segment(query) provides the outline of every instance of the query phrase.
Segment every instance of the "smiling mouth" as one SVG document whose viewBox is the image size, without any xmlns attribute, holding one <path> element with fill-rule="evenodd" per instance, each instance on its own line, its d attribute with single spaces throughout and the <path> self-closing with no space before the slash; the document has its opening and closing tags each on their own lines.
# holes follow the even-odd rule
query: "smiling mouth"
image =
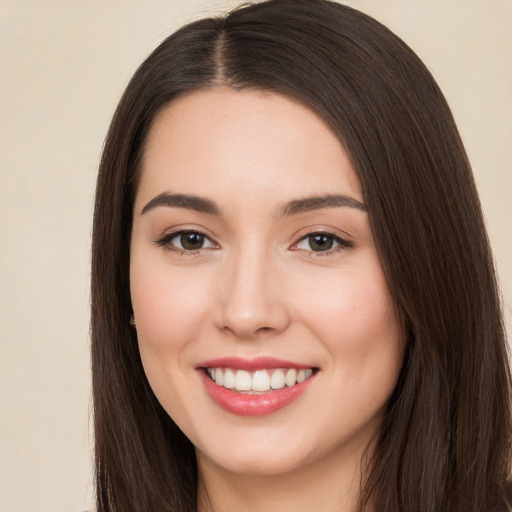
<svg viewBox="0 0 512 512">
<path fill-rule="evenodd" d="M 301 368 L 303 369 L 287 368 L 261 369 L 254 371 L 248 371 L 239 369 L 207 367 L 203 369 L 206 375 L 219 386 L 232 391 L 244 394 L 253 395 L 262 394 L 282 389 L 287 387 L 291 388 L 303 382 L 311 377 L 318 370 L 315 368 Z"/>
</svg>

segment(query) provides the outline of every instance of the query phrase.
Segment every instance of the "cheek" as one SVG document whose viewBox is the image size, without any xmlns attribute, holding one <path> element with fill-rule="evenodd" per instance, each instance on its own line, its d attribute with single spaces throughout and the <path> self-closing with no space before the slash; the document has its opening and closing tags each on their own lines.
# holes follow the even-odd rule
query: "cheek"
<svg viewBox="0 0 512 512">
<path fill-rule="evenodd" d="M 349 272 L 335 272 L 323 282 L 304 282 L 299 297 L 301 310 L 308 312 L 308 320 L 310 327 L 327 350 L 332 360 L 336 375 L 348 386 L 363 387 L 369 392 L 377 386 L 390 392 L 394 387 L 402 361 L 403 349 L 395 309 L 385 280 L 379 264 L 375 263 Z M 319 293 L 319 288 L 324 289 L 323 293 Z"/>
<path fill-rule="evenodd" d="M 395 339 L 397 332 L 397 323 L 393 304 L 384 278 L 379 268 L 375 269 L 365 267 L 364 272 L 357 270 L 349 272 L 334 272 L 322 281 L 316 280 L 302 283 L 300 297 L 300 308 L 310 312 L 309 316 L 326 335 L 325 339 L 340 339 L 360 347 L 373 344 L 377 338 L 389 337 Z"/>
<path fill-rule="evenodd" d="M 309 295 L 310 315 L 316 334 L 328 352 L 330 361 L 328 377 L 333 384 L 331 395 L 326 395 L 323 405 L 326 410 L 334 402 L 344 405 L 336 414 L 335 423 L 345 424 L 348 432 L 357 431 L 365 424 L 376 427 L 380 421 L 381 415 L 396 385 L 403 358 L 403 345 L 393 303 L 380 268 L 367 267 L 363 273 L 352 272 L 330 280 L 328 290 L 321 299 L 318 293 Z M 304 295 L 305 304 L 307 299 Z"/>
<path fill-rule="evenodd" d="M 159 264 L 139 266 L 135 257 L 131 267 L 131 298 L 137 325 L 137 332 L 142 356 L 153 354 L 158 357 L 169 356 L 175 353 L 186 356 L 182 351 L 197 335 L 204 323 L 204 318 L 210 307 L 210 294 L 205 276 L 196 275 L 192 276 L 185 270 L 173 268 Z"/>
<path fill-rule="evenodd" d="M 205 284 L 199 288 L 198 283 L 207 283 L 206 279 L 195 279 L 186 271 L 155 262 L 151 264 L 138 265 L 138 259 L 134 257 L 130 269 L 132 307 L 134 311 L 139 349 L 144 370 L 155 395 L 168 414 L 176 421 L 187 423 L 189 403 L 186 392 L 193 368 L 191 364 L 193 351 L 197 340 L 201 338 L 200 332 L 205 324 L 205 317 L 210 306 L 209 297 L 211 294 Z"/>
</svg>

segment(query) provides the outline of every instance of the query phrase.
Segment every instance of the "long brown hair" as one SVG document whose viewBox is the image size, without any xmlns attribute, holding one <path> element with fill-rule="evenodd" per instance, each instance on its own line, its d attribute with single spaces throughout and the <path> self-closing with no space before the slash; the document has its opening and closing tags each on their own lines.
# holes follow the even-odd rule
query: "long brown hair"
<svg viewBox="0 0 512 512">
<path fill-rule="evenodd" d="M 365 461 L 359 509 L 373 502 L 380 512 L 488 512 L 508 509 L 506 490 L 511 464 L 511 398 L 505 336 L 493 264 L 476 189 L 466 154 L 446 101 L 429 72 L 410 48 L 377 21 L 351 8 L 325 0 L 273 0 L 240 8 L 222 17 L 201 20 L 185 26 L 165 40 L 138 69 L 122 97 L 109 130 L 99 171 L 94 221 L 92 268 L 92 352 L 97 512 L 158 511 L 191 512 L 196 510 L 197 468 L 193 446 L 156 401 L 143 372 L 135 331 L 130 328 L 129 249 L 132 213 L 139 163 L 146 135 L 156 114 L 178 95 L 222 85 L 236 89 L 252 88 L 274 91 L 294 97 L 319 113 L 338 135 L 349 154 L 361 182 L 379 255 L 393 299 L 406 330 L 407 350 L 398 383 L 390 399 L 374 453 Z"/>
</svg>

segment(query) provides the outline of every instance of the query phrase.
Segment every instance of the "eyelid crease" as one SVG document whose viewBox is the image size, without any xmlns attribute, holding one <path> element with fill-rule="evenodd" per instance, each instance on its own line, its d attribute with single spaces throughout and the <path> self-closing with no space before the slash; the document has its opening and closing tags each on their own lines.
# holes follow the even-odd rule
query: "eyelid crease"
<svg viewBox="0 0 512 512">
<path fill-rule="evenodd" d="M 210 241 L 213 245 L 218 246 L 219 244 L 208 235 L 203 232 L 196 229 L 177 229 L 179 230 L 171 231 L 153 241 L 160 247 L 165 246 L 171 242 L 175 238 L 180 236 L 184 234 L 196 234 L 201 236 Z M 172 248 L 179 251 L 192 252 L 186 250 L 177 248 Z M 207 248 L 196 249 L 198 250 L 202 250 Z"/>
<path fill-rule="evenodd" d="M 333 240 L 339 244 L 338 247 L 326 250 L 327 251 L 318 251 L 303 249 L 295 249 L 289 248 L 292 250 L 299 250 L 318 255 L 322 254 L 326 256 L 329 254 L 332 254 L 344 249 L 350 249 L 354 248 L 354 243 L 339 236 L 331 232 L 327 231 L 313 231 L 300 237 L 291 247 L 295 247 L 303 241 L 310 237 L 321 235 L 323 235 L 333 239 Z"/>
<path fill-rule="evenodd" d="M 351 243 L 353 246 L 354 235 L 348 232 L 341 229 L 330 226 L 319 224 L 313 224 L 300 229 L 296 232 L 293 238 L 298 241 L 306 237 L 315 235 L 322 234 L 334 237 L 339 239 L 346 243 Z"/>
</svg>

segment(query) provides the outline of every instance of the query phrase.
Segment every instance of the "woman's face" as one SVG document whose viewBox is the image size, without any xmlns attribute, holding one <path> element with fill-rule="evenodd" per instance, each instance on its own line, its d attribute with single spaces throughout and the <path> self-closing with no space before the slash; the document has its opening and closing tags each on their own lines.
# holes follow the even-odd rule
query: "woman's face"
<svg viewBox="0 0 512 512">
<path fill-rule="evenodd" d="M 339 140 L 315 112 L 289 98 L 272 92 L 236 91 L 221 88 L 187 95 L 172 102 L 157 118 L 148 135 L 134 210 L 130 269 L 131 295 L 141 356 L 150 385 L 163 407 L 197 448 L 199 467 L 208 466 L 246 474 L 279 474 L 311 464 L 319 466 L 359 456 L 378 426 L 399 372 L 403 352 L 396 315 L 375 247 L 359 181 Z"/>
</svg>

